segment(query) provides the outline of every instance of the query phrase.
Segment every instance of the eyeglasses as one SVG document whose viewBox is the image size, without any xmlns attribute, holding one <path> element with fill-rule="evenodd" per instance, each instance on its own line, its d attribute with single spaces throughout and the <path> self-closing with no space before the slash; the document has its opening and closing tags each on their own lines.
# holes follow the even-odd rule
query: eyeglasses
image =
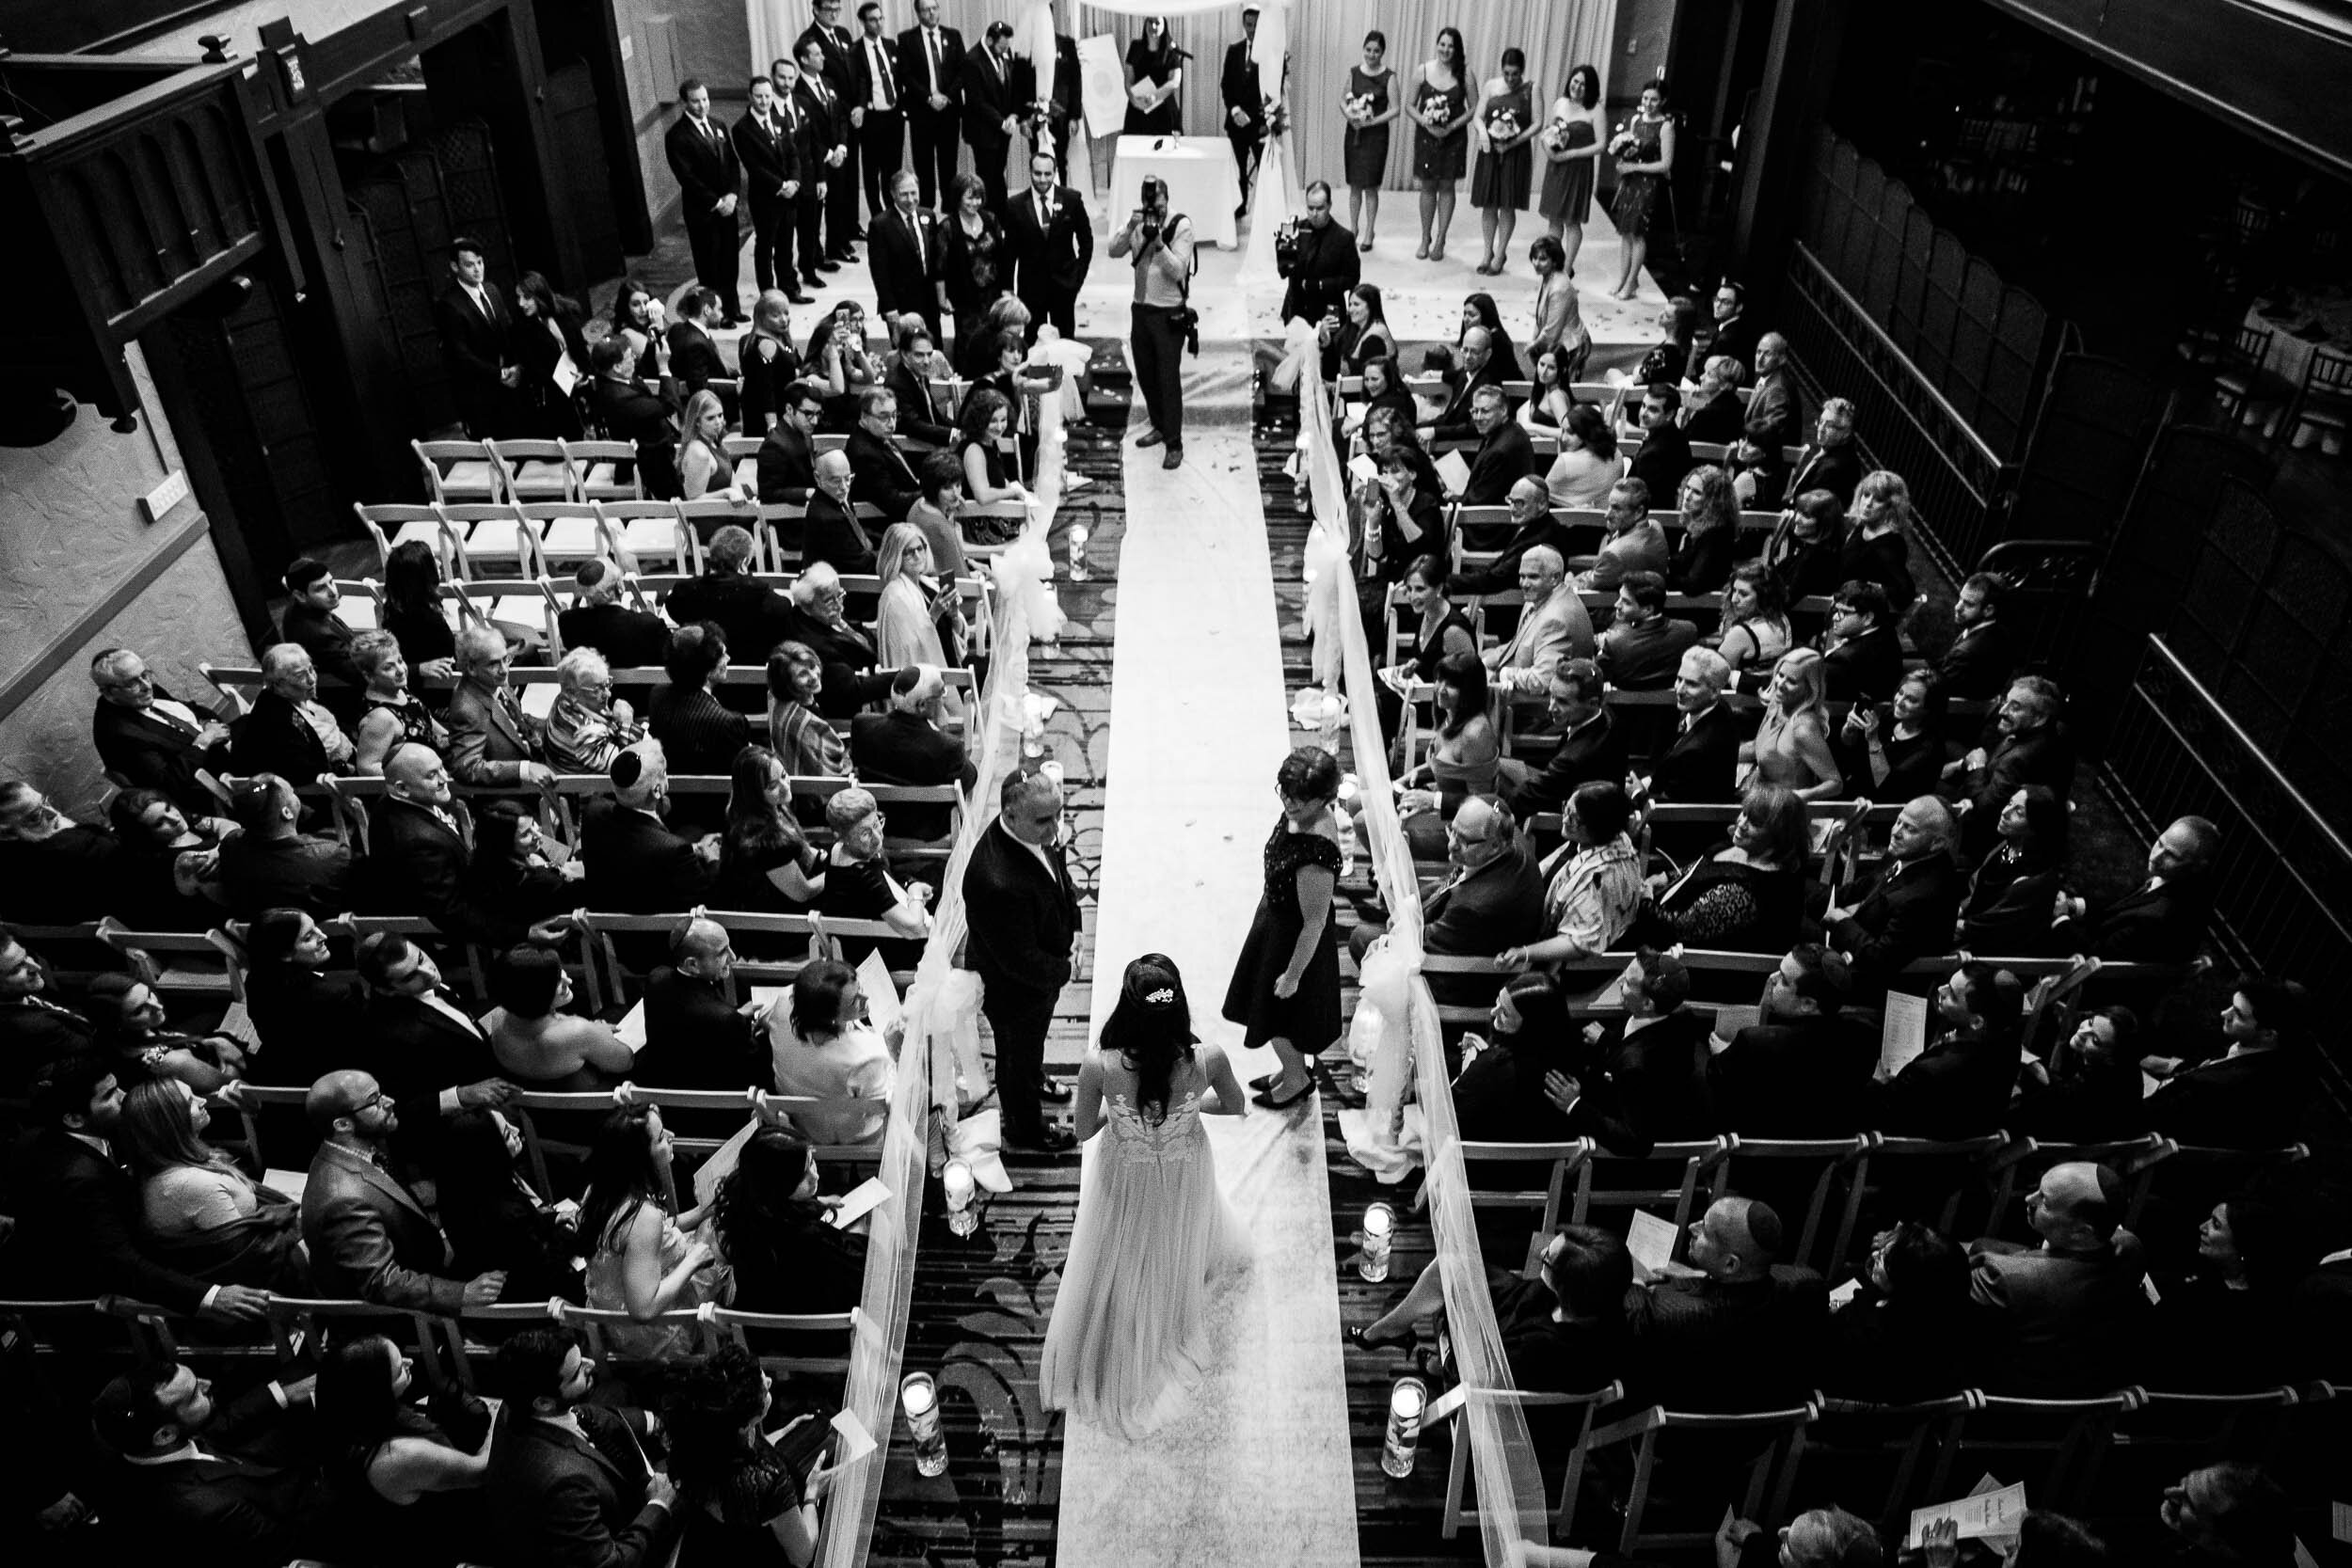
<svg viewBox="0 0 2352 1568">
<path fill-rule="evenodd" d="M 393 1097 L 380 1089 L 376 1094 L 362 1101 L 354 1108 L 355 1114 L 372 1109 L 392 1109 L 396 1102 Z"/>
</svg>

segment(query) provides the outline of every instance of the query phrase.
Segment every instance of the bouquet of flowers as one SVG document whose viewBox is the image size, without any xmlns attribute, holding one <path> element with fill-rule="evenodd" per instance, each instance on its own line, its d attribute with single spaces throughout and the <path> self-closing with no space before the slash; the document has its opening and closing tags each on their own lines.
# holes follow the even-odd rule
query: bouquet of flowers
<svg viewBox="0 0 2352 1568">
<path fill-rule="evenodd" d="M 1509 142 L 1520 135 L 1522 127 L 1515 110 L 1505 105 L 1492 111 L 1486 119 L 1486 127 L 1490 143 L 1498 146 Z"/>
<path fill-rule="evenodd" d="M 1550 120 L 1539 138 L 1548 150 L 1555 152 L 1565 150 L 1567 128 L 1567 120 L 1555 117 Z"/>
<path fill-rule="evenodd" d="M 1419 113 L 1424 120 L 1434 120 L 1442 125 L 1451 119 L 1451 100 L 1446 93 L 1433 89 L 1422 94 L 1418 104 Z"/>
<path fill-rule="evenodd" d="M 1613 129 L 1607 150 L 1613 159 L 1622 161 L 1634 157 L 1640 146 L 1639 140 L 1630 133 L 1628 122 L 1621 122 Z"/>
<path fill-rule="evenodd" d="M 1279 136 L 1284 135 L 1289 128 L 1289 110 L 1287 104 L 1272 97 L 1266 97 L 1263 101 L 1263 118 L 1266 135 Z"/>
<path fill-rule="evenodd" d="M 1343 106 L 1343 117 L 1351 122 L 1359 125 L 1369 121 L 1374 113 L 1374 96 L 1369 93 L 1344 95 Z"/>
</svg>

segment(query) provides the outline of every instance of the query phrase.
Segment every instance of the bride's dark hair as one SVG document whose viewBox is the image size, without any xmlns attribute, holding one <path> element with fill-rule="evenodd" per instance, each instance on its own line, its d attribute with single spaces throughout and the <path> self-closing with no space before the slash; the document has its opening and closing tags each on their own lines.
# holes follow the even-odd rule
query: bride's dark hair
<svg viewBox="0 0 2352 1568">
<path fill-rule="evenodd" d="M 1172 1078 L 1177 1063 L 1191 1060 L 1196 1037 L 1190 1027 L 1189 1009 L 1182 979 L 1172 958 L 1154 952 L 1136 958 L 1126 967 L 1118 1002 L 1101 1032 L 1102 1050 L 1122 1054 L 1138 1075 L 1137 1110 L 1154 1124 L 1165 1117 Z"/>
</svg>

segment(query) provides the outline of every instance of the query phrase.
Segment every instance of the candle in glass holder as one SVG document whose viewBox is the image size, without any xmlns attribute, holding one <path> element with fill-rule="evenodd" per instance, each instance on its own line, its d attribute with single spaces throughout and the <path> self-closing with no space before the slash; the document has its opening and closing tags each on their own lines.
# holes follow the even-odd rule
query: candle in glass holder
<svg viewBox="0 0 2352 1568">
<path fill-rule="evenodd" d="M 901 1380 L 901 1403 L 915 1448 L 917 1469 L 924 1476 L 934 1477 L 944 1474 L 947 1466 L 947 1450 L 938 1417 L 935 1383 L 930 1373 L 910 1372 Z"/>
<path fill-rule="evenodd" d="M 943 1169 L 942 1181 L 950 1230 L 960 1236 L 969 1236 L 977 1229 L 977 1217 L 971 1208 L 975 1186 L 972 1168 L 962 1160 L 950 1160 Z"/>
<path fill-rule="evenodd" d="M 1063 766 L 1058 760 L 1049 759 L 1040 765 L 1038 771 L 1041 775 L 1050 780 L 1057 789 L 1064 785 L 1065 770 Z"/>
<path fill-rule="evenodd" d="M 1361 1278 L 1368 1282 L 1379 1282 L 1388 1278 L 1394 1221 L 1393 1211 L 1388 1204 L 1375 1202 L 1367 1207 L 1362 1221 L 1363 1242 L 1359 1259 L 1359 1272 Z"/>
<path fill-rule="evenodd" d="M 1411 1474 L 1416 1459 L 1418 1435 L 1426 1401 L 1426 1386 L 1418 1377 L 1401 1377 L 1392 1387 L 1390 1415 L 1381 1460 L 1382 1470 L 1391 1478 L 1404 1479 Z"/>
<path fill-rule="evenodd" d="M 1089 579 L 1089 571 L 1085 554 L 1089 537 L 1087 529 L 1081 524 L 1073 524 L 1068 531 L 1068 544 L 1070 562 L 1070 577 L 1072 581 L 1085 581 Z"/>
</svg>

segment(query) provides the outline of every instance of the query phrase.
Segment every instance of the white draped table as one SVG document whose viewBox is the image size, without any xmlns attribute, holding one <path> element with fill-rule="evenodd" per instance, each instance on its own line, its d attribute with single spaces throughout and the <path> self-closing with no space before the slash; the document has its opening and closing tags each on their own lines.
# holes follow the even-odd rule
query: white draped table
<svg viewBox="0 0 2352 1568">
<path fill-rule="evenodd" d="M 1117 141 L 1107 212 L 1110 233 L 1118 232 L 1139 203 L 1142 179 L 1148 174 L 1159 176 L 1168 186 L 1171 212 L 1188 216 L 1196 240 L 1231 249 L 1239 244 L 1235 212 L 1242 200 L 1238 171 L 1230 144 L 1223 136 L 1200 137 L 1122 135 Z"/>
</svg>

